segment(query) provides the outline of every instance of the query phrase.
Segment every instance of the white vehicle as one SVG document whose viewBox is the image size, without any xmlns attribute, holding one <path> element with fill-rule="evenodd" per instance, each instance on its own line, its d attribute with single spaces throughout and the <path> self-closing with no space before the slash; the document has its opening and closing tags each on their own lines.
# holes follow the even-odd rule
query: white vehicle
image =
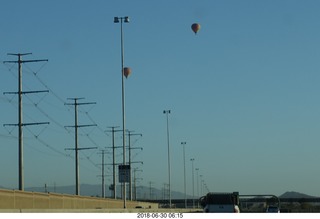
<svg viewBox="0 0 320 219">
<path fill-rule="evenodd" d="M 234 192 L 232 193 L 208 193 L 207 195 L 200 198 L 200 202 L 203 208 L 204 208 L 204 212 L 209 213 L 240 213 L 239 204 L 239 194 L 238 192 Z"/>
</svg>

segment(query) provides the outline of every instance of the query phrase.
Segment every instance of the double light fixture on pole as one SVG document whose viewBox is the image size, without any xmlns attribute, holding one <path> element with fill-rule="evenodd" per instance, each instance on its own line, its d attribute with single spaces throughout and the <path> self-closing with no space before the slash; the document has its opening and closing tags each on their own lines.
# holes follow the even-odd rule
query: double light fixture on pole
<svg viewBox="0 0 320 219">
<path fill-rule="evenodd" d="M 122 85 L 122 125 L 123 147 L 123 165 L 126 165 L 126 153 L 125 136 L 126 138 L 125 132 L 126 128 L 125 127 L 125 92 L 124 81 L 124 77 L 125 75 L 127 77 L 129 73 L 127 72 L 128 68 L 125 72 L 124 63 L 124 55 L 123 36 L 123 30 L 122 26 L 123 22 L 125 23 L 129 23 L 129 17 L 127 16 L 123 17 L 114 17 L 114 23 L 120 23 L 121 27 L 121 65 Z M 123 196 L 122 196 L 124 204 L 124 208 L 126 208 L 126 182 L 123 182 L 122 187 Z"/>
</svg>

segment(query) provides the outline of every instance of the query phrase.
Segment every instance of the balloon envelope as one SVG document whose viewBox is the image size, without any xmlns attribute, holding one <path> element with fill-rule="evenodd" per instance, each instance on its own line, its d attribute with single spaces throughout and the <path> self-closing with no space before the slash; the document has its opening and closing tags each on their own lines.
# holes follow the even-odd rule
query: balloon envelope
<svg viewBox="0 0 320 219">
<path fill-rule="evenodd" d="M 124 76 L 127 78 L 131 73 L 131 69 L 128 67 L 124 67 L 123 72 Z"/>
<path fill-rule="evenodd" d="M 200 24 L 196 23 L 193 23 L 191 26 L 191 28 L 196 35 L 197 33 L 200 29 Z"/>
</svg>

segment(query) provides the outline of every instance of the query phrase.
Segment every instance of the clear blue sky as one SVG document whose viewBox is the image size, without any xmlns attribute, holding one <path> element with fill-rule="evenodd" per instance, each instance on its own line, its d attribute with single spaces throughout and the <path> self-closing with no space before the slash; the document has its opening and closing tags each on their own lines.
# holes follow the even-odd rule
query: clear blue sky
<svg viewBox="0 0 320 219">
<path fill-rule="evenodd" d="M 210 191 L 238 191 L 242 194 L 263 194 L 268 193 L 279 195 L 287 191 L 296 191 L 320 197 L 319 185 L 320 147 L 320 43 L 320 2 L 316 0 L 247 0 L 155 1 L 141 0 L 106 1 L 100 0 L 84 1 L 1 0 L 0 17 L 0 85 L 1 89 L 0 140 L 0 185 L 9 188 L 18 188 L 18 154 L 17 127 L 3 127 L 2 124 L 17 123 L 17 95 L 1 95 L 8 91 L 17 91 L 17 65 L 2 64 L 2 61 L 17 60 L 6 53 L 34 53 L 24 59 L 49 59 L 48 63 L 30 63 L 23 65 L 23 87 L 25 91 L 50 89 L 49 93 L 24 95 L 24 122 L 50 122 L 50 125 L 24 127 L 24 145 L 25 187 L 49 185 L 74 185 L 74 152 L 64 150 L 74 146 L 74 131 L 63 127 L 74 124 L 74 109 L 64 104 L 69 97 L 84 97 L 83 102 L 97 102 L 96 105 L 79 106 L 79 124 L 97 123 L 98 127 L 80 128 L 79 147 L 106 147 L 111 147 L 111 134 L 104 132 L 111 126 L 121 126 L 121 73 L 120 50 L 120 25 L 113 23 L 113 16 L 129 16 L 132 22 L 123 25 L 124 34 L 125 66 L 130 66 L 133 72 L 126 81 L 126 127 L 144 136 L 132 136 L 133 147 L 143 147 L 143 151 L 133 149 L 131 158 L 144 164 L 133 164 L 144 171 L 139 173 L 140 185 L 149 185 L 150 181 L 154 187 L 162 188 L 164 183 L 168 183 L 166 125 L 165 109 L 172 110 L 169 117 L 172 179 L 172 190 L 183 191 L 183 156 L 181 142 L 186 142 L 187 193 L 192 194 L 191 158 Z M 101 158 L 97 150 L 80 151 L 80 183 L 100 184 Z M 201 23 L 201 29 L 196 36 L 190 27 L 193 22 Z M 107 184 L 111 183 L 111 166 L 107 166 Z M 121 133 L 116 133 L 116 145 L 121 146 Z M 117 162 L 122 162 L 122 150 L 117 150 Z M 110 152 L 106 157 L 108 165 L 112 162 Z"/>
</svg>

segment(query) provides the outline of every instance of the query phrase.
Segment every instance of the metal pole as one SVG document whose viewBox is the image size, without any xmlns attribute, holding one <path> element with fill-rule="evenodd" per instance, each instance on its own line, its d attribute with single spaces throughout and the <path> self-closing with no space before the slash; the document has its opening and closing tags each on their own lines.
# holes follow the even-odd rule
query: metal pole
<svg viewBox="0 0 320 219">
<path fill-rule="evenodd" d="M 125 147 L 126 149 L 125 138 L 125 93 L 124 74 L 124 56 L 123 29 L 123 21 L 127 23 L 129 22 L 129 18 L 127 17 L 114 17 L 114 23 L 119 23 L 120 21 L 121 45 L 121 68 L 122 88 L 122 125 L 123 145 L 123 165 L 126 165 L 126 154 Z M 123 182 L 122 185 L 122 197 L 124 202 L 123 204 L 125 209 L 126 207 L 126 182 Z"/>
<path fill-rule="evenodd" d="M 105 198 L 105 179 L 104 162 L 105 154 L 105 150 L 102 150 L 102 197 Z"/>
<path fill-rule="evenodd" d="M 197 196 L 199 199 L 199 168 L 194 169 L 197 171 Z M 199 208 L 199 200 L 197 203 L 197 207 Z"/>
<path fill-rule="evenodd" d="M 124 54 L 123 41 L 123 37 L 122 18 L 121 20 L 121 58 L 122 76 L 122 119 L 123 143 L 123 165 L 127 164 L 126 163 L 126 159 L 125 142 L 125 96 L 124 77 Z M 123 192 L 124 208 L 126 208 L 126 182 L 124 182 L 123 185 Z"/>
<path fill-rule="evenodd" d="M 22 107 L 22 67 L 21 54 L 18 54 L 18 59 L 19 73 L 18 71 L 19 77 L 18 87 L 19 109 L 19 116 L 18 114 L 19 119 L 18 123 L 19 129 L 19 190 L 23 191 L 24 189 L 24 176 L 23 157 L 23 135 L 22 124 L 23 120 Z"/>
<path fill-rule="evenodd" d="M 78 145 L 78 121 L 77 108 L 78 104 L 77 103 L 77 99 L 74 99 L 75 111 L 75 157 L 76 175 L 76 195 L 79 195 L 80 193 L 79 176 L 79 165 L 78 158 L 79 160 Z"/>
<path fill-rule="evenodd" d="M 133 200 L 133 196 L 132 181 L 132 162 L 133 164 L 131 157 L 131 150 L 134 149 L 139 149 L 137 148 L 131 148 L 131 136 L 136 135 L 142 136 L 142 134 L 133 134 L 131 133 L 135 131 L 133 131 L 127 130 L 128 134 L 128 141 L 129 157 L 129 162 L 128 162 L 130 167 L 129 172 L 130 176 L 129 174 L 129 200 L 131 201 Z"/>
<path fill-rule="evenodd" d="M 193 198 L 192 196 L 193 204 L 193 209 L 195 207 L 194 192 L 194 160 L 196 159 L 193 158 L 191 159 L 190 159 L 192 163 L 192 186 Z"/>
<path fill-rule="evenodd" d="M 74 127 L 75 129 L 75 147 L 74 149 L 68 148 L 65 150 L 75 150 L 75 159 L 76 185 L 76 195 L 80 195 L 80 191 L 79 174 L 79 150 L 85 150 L 92 149 L 96 149 L 96 147 L 86 148 L 79 148 L 78 145 L 78 128 L 81 127 L 92 126 L 96 126 L 96 124 L 88 125 L 78 125 L 78 109 L 77 111 L 78 105 L 95 104 L 95 102 L 82 103 L 78 103 L 78 100 L 85 99 L 83 98 L 67 98 L 75 101 L 73 102 L 75 103 L 65 103 L 65 105 L 74 105 L 75 109 L 75 125 L 73 126 L 64 126 L 67 127 Z"/>
<path fill-rule="evenodd" d="M 126 165 L 125 140 L 125 95 L 124 76 L 124 59 L 123 32 L 123 22 L 128 23 L 129 21 L 129 17 L 125 16 L 127 17 L 114 17 L 114 23 L 119 23 L 120 21 L 121 35 L 121 68 L 122 88 L 122 122 L 123 146 L 123 165 Z M 123 182 L 122 187 L 122 191 L 124 204 L 124 208 L 126 208 L 126 182 Z"/>
<path fill-rule="evenodd" d="M 181 142 L 181 143 L 183 147 L 183 153 L 184 169 L 184 187 L 185 203 L 185 208 L 187 208 L 187 201 L 186 186 L 186 170 L 185 155 L 185 148 L 186 142 Z"/>
<path fill-rule="evenodd" d="M 129 160 L 130 170 L 129 185 L 129 198 L 131 202 L 132 200 L 132 182 L 131 171 L 132 173 L 131 168 L 131 131 L 128 130 L 128 136 L 129 140 L 128 138 L 129 154 Z"/>
<path fill-rule="evenodd" d="M 203 188 L 202 186 L 203 182 L 203 178 L 202 180 L 203 175 L 200 175 L 200 192 L 202 196 L 203 194 Z"/>
<path fill-rule="evenodd" d="M 170 110 L 164 110 L 163 113 L 166 114 L 167 126 L 167 137 L 168 153 L 168 178 L 169 182 L 168 186 L 169 198 L 169 208 L 171 208 L 171 174 L 170 157 L 170 149 L 169 132 L 169 125 L 168 114 L 172 113 L 171 112 Z"/>
<path fill-rule="evenodd" d="M 112 127 L 112 140 L 113 156 L 113 183 L 114 189 L 113 187 L 114 191 L 114 199 L 117 199 L 116 194 L 116 172 L 115 157 L 115 145 L 114 141 L 115 135 L 115 127 Z"/>
<path fill-rule="evenodd" d="M 22 63 L 29 62 L 37 62 L 48 61 L 47 59 L 35 60 L 26 60 L 22 61 L 20 56 L 29 55 L 33 53 L 17 53 L 19 54 L 8 53 L 8 55 L 18 56 L 18 61 L 5 61 L 2 63 L 18 63 L 18 100 L 19 104 L 18 109 L 18 139 L 19 155 L 18 153 L 19 159 L 19 190 L 23 191 L 24 189 L 24 175 L 23 154 L 23 126 L 28 125 L 32 125 L 49 124 L 47 123 L 33 123 L 23 124 L 23 113 L 22 106 L 23 108 L 22 99 L 22 94 L 25 93 L 32 93 L 45 92 L 49 92 L 47 91 L 35 91 L 23 92 L 22 89 Z M 7 93 L 14 93 L 12 92 L 4 92 Z M 7 125 L 14 125 L 12 124 L 4 124 Z"/>
<path fill-rule="evenodd" d="M 183 150 L 184 158 L 183 156 L 184 160 L 184 186 L 185 200 L 185 208 L 187 208 L 187 201 L 186 186 L 186 173 L 185 158 L 185 143 L 183 146 Z"/>
<path fill-rule="evenodd" d="M 134 200 L 137 201 L 137 187 L 136 183 L 137 179 L 136 174 L 137 171 L 141 171 L 142 173 L 142 170 L 138 170 L 136 167 L 134 170 Z"/>
<path fill-rule="evenodd" d="M 113 165 L 112 163 L 113 169 L 113 198 L 116 199 L 117 199 L 117 187 L 116 182 L 117 184 L 116 179 L 116 164 L 117 166 L 116 162 L 115 143 L 115 132 L 123 131 L 121 130 L 115 130 L 115 128 L 119 128 L 119 126 L 111 126 L 113 127 L 108 127 L 111 128 L 112 136 L 112 142 L 113 158 Z"/>
<path fill-rule="evenodd" d="M 133 173 L 134 175 L 134 200 L 136 200 L 136 169 L 135 168 Z"/>
</svg>

